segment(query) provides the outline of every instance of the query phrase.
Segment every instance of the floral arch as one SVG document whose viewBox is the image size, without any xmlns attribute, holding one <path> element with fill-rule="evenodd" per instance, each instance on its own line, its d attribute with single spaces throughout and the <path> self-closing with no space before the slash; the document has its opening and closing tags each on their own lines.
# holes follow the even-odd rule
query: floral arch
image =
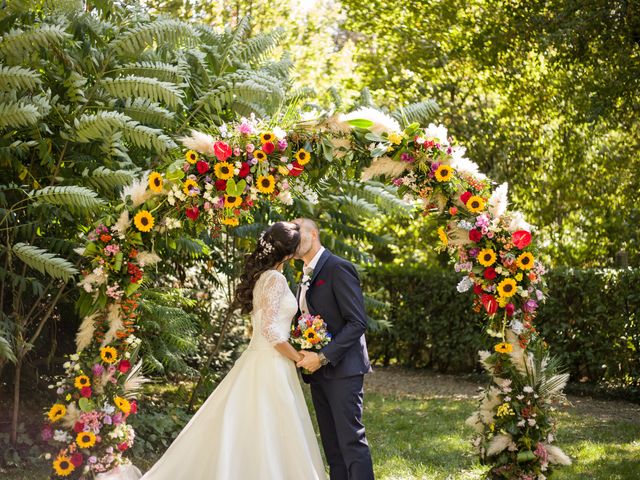
<svg viewBox="0 0 640 480">
<path fill-rule="evenodd" d="M 313 197 L 313 180 L 348 169 L 364 179 L 383 177 L 397 186 L 400 195 L 422 200 L 425 211 L 438 217 L 441 248 L 449 252 L 461 277 L 458 291 L 474 290 L 473 310 L 484 313 L 487 334 L 496 338 L 494 350 L 479 352 L 482 364 L 493 379 L 479 403 L 478 411 L 466 422 L 477 432 L 472 443 L 483 462 L 489 466 L 487 478 L 545 479 L 556 465 L 571 463 L 568 457 L 553 443 L 555 434 L 551 403 L 561 397 L 568 375 L 558 374 L 534 325 L 537 306 L 544 298 L 544 267 L 536 257 L 535 238 L 521 214 L 508 209 L 507 183 L 496 188 L 465 155 L 465 148 L 453 142 L 444 126 L 411 124 L 405 127 L 376 109 L 364 108 L 354 112 L 301 121 L 286 129 L 251 118 L 215 129 L 210 133 L 195 132 L 180 140 L 187 150 L 178 160 L 138 179 L 123 190 L 122 201 L 109 216 L 99 219 L 80 252 L 87 260 L 77 306 L 83 320 L 76 337 L 77 353 L 71 356 L 56 384 L 58 400 L 46 414 L 45 430 L 53 449 L 52 467 L 56 476 L 91 477 L 129 463 L 125 453 L 136 435 L 126 419 L 137 412 L 136 394 L 143 380 L 137 354 L 136 320 L 140 314 L 138 291 L 147 268 L 161 259 L 153 250 L 155 236 L 171 237 L 184 230 L 216 234 L 252 220 L 252 210 L 264 200 L 290 205 L 295 197 Z"/>
</svg>

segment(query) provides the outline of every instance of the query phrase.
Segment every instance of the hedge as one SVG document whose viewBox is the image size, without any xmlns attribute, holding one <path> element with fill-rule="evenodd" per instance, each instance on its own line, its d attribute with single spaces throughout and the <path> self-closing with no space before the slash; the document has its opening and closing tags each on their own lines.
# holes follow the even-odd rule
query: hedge
<svg viewBox="0 0 640 480">
<path fill-rule="evenodd" d="M 546 274 L 549 288 L 547 301 L 540 307 L 536 326 L 550 345 L 551 352 L 561 357 L 574 381 L 610 387 L 640 387 L 640 269 L 582 269 L 556 268 Z M 419 266 L 408 267 L 369 267 L 365 275 L 365 288 L 368 293 L 388 302 L 390 307 L 386 314 L 393 327 L 389 331 L 373 332 L 367 336 L 371 359 L 386 364 L 393 363 L 416 368 L 430 368 L 443 372 L 470 372 L 479 369 L 476 355 L 477 349 L 490 347 L 484 335 L 480 317 L 472 311 L 471 293 L 459 294 L 455 288 L 461 276 L 453 272 Z"/>
</svg>

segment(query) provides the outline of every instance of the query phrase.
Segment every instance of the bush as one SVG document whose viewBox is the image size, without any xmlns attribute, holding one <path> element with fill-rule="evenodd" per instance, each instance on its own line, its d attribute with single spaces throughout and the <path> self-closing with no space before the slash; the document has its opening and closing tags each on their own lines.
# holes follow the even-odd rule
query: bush
<svg viewBox="0 0 640 480">
<path fill-rule="evenodd" d="M 595 384 L 609 389 L 621 387 L 634 390 L 640 387 L 640 288 L 640 270 L 589 269 L 585 270 L 558 268 L 547 273 L 549 289 L 547 302 L 539 309 L 536 325 L 550 346 L 551 352 L 559 356 L 571 374 L 573 381 Z M 418 265 L 413 267 L 373 267 L 368 269 L 364 287 L 369 291 L 383 290 L 386 301 L 391 304 L 387 318 L 393 325 L 390 331 L 370 334 L 368 340 L 372 359 L 387 364 L 391 362 L 418 368 L 426 367 L 445 372 L 471 372 L 478 366 L 476 351 L 490 346 L 482 331 L 481 317 L 472 311 L 472 293 L 459 294 L 455 289 L 460 277 L 456 273 L 435 269 L 426 269 Z"/>
</svg>

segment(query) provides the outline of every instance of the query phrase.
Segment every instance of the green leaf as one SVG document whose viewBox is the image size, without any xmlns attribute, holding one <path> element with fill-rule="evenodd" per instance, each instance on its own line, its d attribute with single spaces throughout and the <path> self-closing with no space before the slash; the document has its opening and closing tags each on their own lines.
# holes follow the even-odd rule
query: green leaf
<svg viewBox="0 0 640 480">
<path fill-rule="evenodd" d="M 366 119 L 351 119 L 353 120 L 348 120 L 347 123 L 352 126 L 358 128 L 367 129 L 374 125 L 373 121 Z"/>
<path fill-rule="evenodd" d="M 25 243 L 20 242 L 12 246 L 12 250 L 15 255 L 26 264 L 44 274 L 46 273 L 54 278 L 58 278 L 66 281 L 70 280 L 73 276 L 79 273 L 73 264 L 67 260 L 45 250 Z"/>
</svg>

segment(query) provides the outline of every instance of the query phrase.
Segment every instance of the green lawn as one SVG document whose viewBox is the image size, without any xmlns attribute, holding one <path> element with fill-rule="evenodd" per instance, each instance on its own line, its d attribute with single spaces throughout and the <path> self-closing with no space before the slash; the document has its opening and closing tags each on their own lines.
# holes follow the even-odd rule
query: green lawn
<svg viewBox="0 0 640 480">
<path fill-rule="evenodd" d="M 376 477 L 385 480 L 416 479 L 452 480 L 457 479 L 480 479 L 483 472 L 469 446 L 470 429 L 464 425 L 464 419 L 475 409 L 475 401 L 467 395 L 438 393 L 434 395 L 418 391 L 397 393 L 373 386 L 366 395 L 364 419 L 372 452 Z M 559 413 L 560 424 L 557 444 L 575 459 L 574 465 L 558 470 L 553 477 L 558 480 L 628 480 L 640 478 L 640 420 L 635 414 L 637 405 L 585 400 L 576 407 L 566 409 Z M 10 470 L 0 475 L 3 480 L 37 480 L 47 478 L 47 469 L 35 467 L 18 471 Z M 154 463 L 155 456 L 142 459 L 132 459 L 144 471 Z M 622 413 L 620 405 L 629 407 Z M 599 410 L 593 407 L 597 402 Z"/>
</svg>

